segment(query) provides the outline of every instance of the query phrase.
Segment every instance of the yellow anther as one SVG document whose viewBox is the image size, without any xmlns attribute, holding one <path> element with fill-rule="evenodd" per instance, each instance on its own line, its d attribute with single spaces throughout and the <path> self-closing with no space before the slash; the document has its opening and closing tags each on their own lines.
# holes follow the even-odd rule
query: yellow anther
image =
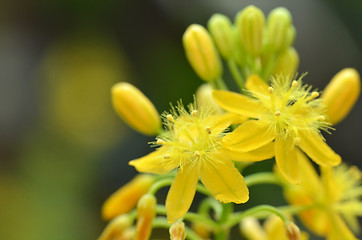
<svg viewBox="0 0 362 240">
<path fill-rule="evenodd" d="M 176 122 L 175 121 L 172 115 L 170 114 L 169 114 L 166 116 L 167 120 L 168 120 L 172 122 Z"/>
<path fill-rule="evenodd" d="M 293 80 L 291 87 L 293 90 L 298 84 L 299 83 L 295 80 Z"/>
<path fill-rule="evenodd" d="M 170 155 L 168 154 L 164 154 L 163 158 L 166 159 L 170 159 Z"/>
<path fill-rule="evenodd" d="M 206 127 L 205 130 L 208 134 L 211 134 L 211 128 L 210 127 Z"/>
<path fill-rule="evenodd" d="M 159 145 L 164 145 L 165 143 L 166 142 L 161 139 L 157 139 L 157 142 L 155 142 Z"/>
<path fill-rule="evenodd" d="M 196 157 L 200 157 L 200 155 L 199 151 L 195 151 L 194 154 Z"/>
<path fill-rule="evenodd" d="M 318 121 L 325 121 L 326 120 L 325 116 L 320 115 L 318 118 Z"/>
<path fill-rule="evenodd" d="M 195 117 L 197 116 L 197 110 L 193 110 L 191 113 L 192 116 Z"/>
<path fill-rule="evenodd" d="M 276 111 L 275 114 L 275 116 L 280 116 L 281 114 L 281 112 L 280 111 Z"/>
<path fill-rule="evenodd" d="M 299 145 L 301 141 L 300 137 L 295 137 L 293 141 L 294 141 L 294 145 L 298 146 Z"/>
<path fill-rule="evenodd" d="M 268 89 L 268 93 L 271 94 L 275 93 L 274 92 L 274 91 L 273 87 L 269 87 Z"/>
<path fill-rule="evenodd" d="M 314 93 L 313 91 L 307 100 L 309 102 L 313 100 L 319 96 L 320 94 L 319 93 L 314 91 Z"/>
</svg>

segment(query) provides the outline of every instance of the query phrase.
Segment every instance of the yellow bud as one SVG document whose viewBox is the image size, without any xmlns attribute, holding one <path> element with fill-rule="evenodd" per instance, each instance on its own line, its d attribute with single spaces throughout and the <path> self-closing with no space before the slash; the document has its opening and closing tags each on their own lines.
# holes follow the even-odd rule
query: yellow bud
<svg viewBox="0 0 362 240">
<path fill-rule="evenodd" d="M 212 112 L 214 114 L 219 114 L 223 113 L 223 111 L 215 101 L 212 96 L 212 93 L 213 89 L 210 84 L 206 83 L 204 83 L 197 89 L 196 94 L 196 98 L 198 103 L 202 106 L 209 106 L 209 108 Z"/>
<path fill-rule="evenodd" d="M 274 75 L 279 75 L 281 74 L 292 77 L 296 74 L 297 69 L 299 65 L 299 56 L 297 51 L 292 47 L 291 47 L 279 54 L 277 61 L 274 71 Z"/>
<path fill-rule="evenodd" d="M 288 48 L 294 39 L 295 32 L 293 32 L 292 24 L 292 20 L 290 12 L 286 8 L 278 7 L 271 11 L 268 17 L 268 21 L 267 32 L 268 36 L 267 41 L 268 39 L 268 45 L 272 51 L 276 52 L 280 52 L 284 49 Z"/>
<path fill-rule="evenodd" d="M 286 234 L 289 240 L 299 240 L 301 239 L 301 235 L 300 230 L 292 221 L 289 221 L 285 224 Z"/>
<path fill-rule="evenodd" d="M 157 135 L 161 130 L 161 120 L 159 114 L 154 106 L 150 100 L 138 89 L 132 85 L 126 82 L 116 83 L 112 88 L 112 97 L 113 105 L 116 111 L 125 122 L 130 126 L 141 133 L 148 135 Z"/>
<path fill-rule="evenodd" d="M 195 233 L 203 239 L 210 239 L 211 231 L 210 227 L 206 224 L 201 222 L 195 222 L 192 224 L 192 228 Z"/>
<path fill-rule="evenodd" d="M 186 56 L 189 62 L 194 70 L 200 78 L 206 81 L 212 81 L 216 79 L 221 76 L 222 72 L 222 66 L 220 58 L 216 50 L 216 48 L 209 33 L 207 31 L 203 26 L 196 24 L 191 24 L 186 30 L 183 36 L 183 45 L 185 50 Z"/>
<path fill-rule="evenodd" d="M 172 240 L 182 240 L 186 239 L 186 233 L 185 224 L 183 222 L 179 221 L 173 224 L 172 224 L 169 230 L 170 238 Z"/>
<path fill-rule="evenodd" d="M 113 219 L 106 227 L 99 238 L 97 239 L 100 240 L 111 240 L 116 239 L 122 236 L 127 230 L 130 226 L 131 226 L 132 222 L 129 218 L 129 216 L 124 214 L 125 215 L 120 215 Z"/>
<path fill-rule="evenodd" d="M 139 199 L 145 194 L 146 194 L 156 179 L 151 175 L 143 174 L 139 174 L 128 183 L 120 188 L 107 199 L 103 205 L 102 210 L 102 215 L 105 220 L 111 219 L 118 215 L 129 212 L 131 210 L 135 207 Z"/>
<path fill-rule="evenodd" d="M 157 203 L 156 199 L 153 195 L 149 194 L 146 194 L 139 200 L 137 209 L 138 213 L 138 216 L 136 226 L 136 240 L 148 240 L 151 234 L 152 228 L 152 222 L 156 215 L 156 203 Z"/>
<path fill-rule="evenodd" d="M 336 124 L 343 120 L 350 111 L 356 102 L 360 94 L 361 86 L 360 77 L 358 73 L 355 69 L 351 68 L 347 68 L 342 70 L 334 76 L 330 82 L 325 89 L 322 95 L 322 100 L 327 108 L 327 114 L 328 118 L 327 120 L 333 124 Z"/>
<path fill-rule="evenodd" d="M 262 11 L 258 8 L 254 6 L 248 6 L 237 15 L 236 20 L 236 24 L 238 28 L 240 36 L 241 42 L 246 52 L 254 56 L 259 55 L 262 49 L 264 29 L 265 17 Z"/>
<path fill-rule="evenodd" d="M 232 24 L 230 20 L 227 16 L 220 14 L 214 14 L 210 19 L 208 23 L 208 28 L 220 53 L 225 59 L 229 59 L 233 57 L 234 47 L 234 36 Z"/>
</svg>

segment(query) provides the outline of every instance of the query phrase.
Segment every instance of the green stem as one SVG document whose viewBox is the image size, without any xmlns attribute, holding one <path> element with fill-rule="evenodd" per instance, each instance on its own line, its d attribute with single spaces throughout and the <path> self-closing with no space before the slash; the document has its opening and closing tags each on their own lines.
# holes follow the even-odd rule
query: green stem
<svg viewBox="0 0 362 240">
<path fill-rule="evenodd" d="M 226 203 L 222 204 L 222 212 L 219 223 L 221 224 L 219 225 L 223 225 L 226 226 L 223 224 L 229 221 L 230 214 L 233 212 L 233 204 L 231 203 L 224 204 Z M 220 229 L 215 236 L 215 239 L 218 240 L 223 240 L 228 239 L 228 238 L 230 231 L 230 227 L 224 227 Z"/>
<path fill-rule="evenodd" d="M 234 59 L 230 59 L 229 61 L 228 59 L 228 66 L 233 76 L 241 91 L 243 91 L 245 88 L 245 81 L 239 71 L 236 63 Z"/>
<path fill-rule="evenodd" d="M 254 207 L 245 211 L 232 214 L 228 221 L 225 223 L 224 227 L 230 228 L 235 225 L 239 223 L 243 218 L 250 216 L 265 217 L 274 214 L 278 215 L 283 221 L 283 222 L 287 222 L 289 220 L 288 219 L 284 213 L 279 209 L 275 207 L 268 205 L 261 205 Z M 261 216 L 260 213 L 264 213 Z M 265 212 L 267 213 L 265 216 Z"/>
<path fill-rule="evenodd" d="M 199 213 L 204 216 L 209 216 L 209 213 L 210 209 L 214 210 L 215 214 L 215 215 L 217 219 L 221 217 L 222 210 L 222 206 L 221 205 L 218 201 L 213 198 L 205 198 L 201 203 L 198 210 Z"/>
<path fill-rule="evenodd" d="M 168 223 L 166 218 L 162 217 L 156 217 L 153 221 L 152 226 L 155 228 L 162 228 L 169 229 L 171 226 L 172 225 Z M 185 227 L 186 231 L 186 238 L 192 240 L 203 240 L 202 238 L 197 235 L 194 231 L 187 227 Z"/>
<path fill-rule="evenodd" d="M 173 178 L 164 178 L 166 179 L 161 179 L 155 182 L 151 187 L 148 192 L 150 194 L 155 195 L 159 189 L 164 188 L 162 187 L 170 186 L 172 184 L 173 180 Z"/>
<path fill-rule="evenodd" d="M 259 184 L 282 184 L 281 180 L 273 173 L 269 172 L 263 172 L 259 173 L 256 173 L 245 177 L 245 181 L 248 187 Z"/>
<path fill-rule="evenodd" d="M 220 77 L 216 79 L 212 82 L 216 85 L 213 85 L 217 88 L 216 89 L 224 90 L 228 90 L 228 88 L 225 84 L 223 79 L 221 78 L 223 77 Z"/>
</svg>

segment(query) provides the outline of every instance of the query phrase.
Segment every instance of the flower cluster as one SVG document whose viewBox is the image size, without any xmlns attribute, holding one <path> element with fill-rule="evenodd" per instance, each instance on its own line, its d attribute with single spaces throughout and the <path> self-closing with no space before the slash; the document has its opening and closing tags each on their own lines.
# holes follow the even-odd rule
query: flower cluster
<svg viewBox="0 0 362 240">
<path fill-rule="evenodd" d="M 206 81 L 195 94 L 194 102 L 185 108 L 181 101 L 160 116 L 150 100 L 137 88 L 128 83 L 118 83 L 112 89 L 112 99 L 116 112 L 134 129 L 146 135 L 155 136 L 155 141 L 149 144 L 156 149 L 149 154 L 129 162 L 140 174 L 113 194 L 103 205 L 103 217 L 110 222 L 98 240 L 135 239 L 144 240 L 150 238 L 153 228 L 168 228 L 171 239 L 187 239 L 196 240 L 214 238 L 220 240 L 229 238 L 231 229 L 240 223 L 240 233 L 249 240 L 285 240 L 308 239 L 308 233 L 300 231 L 293 221 L 293 215 L 298 216 L 308 230 L 329 240 L 356 239 L 354 233 L 359 231 L 358 216 L 362 216 L 361 185 L 362 173 L 354 166 L 348 167 L 326 142 L 322 134 L 333 132 L 334 126 L 349 113 L 360 94 L 360 77 L 354 69 L 344 69 L 335 76 L 322 94 L 303 82 L 304 75 L 298 78 L 295 73 L 299 62 L 298 52 L 292 47 L 296 32 L 289 11 L 284 8 L 277 8 L 271 11 L 266 20 L 262 10 L 250 5 L 238 13 L 233 24 L 225 15 L 216 14 L 210 18 L 207 29 L 195 23 L 187 29 L 183 37 L 185 53 L 190 64 L 200 78 Z M 241 204 L 249 201 L 249 186 L 266 183 L 282 185 L 288 205 L 279 207 L 260 205 L 237 212 L 233 211 L 233 204 Z M 275 159 L 275 172 L 260 172 L 243 176 L 245 166 L 269 159 Z M 221 57 L 225 60 L 230 72 L 239 88 L 239 92 L 229 91 L 222 77 L 224 71 Z M 164 204 L 157 204 L 156 192 L 163 187 L 170 187 Z M 197 191 L 205 196 L 197 207 L 197 212 L 189 211 Z M 262 227 L 257 220 L 267 218 Z M 319 175 L 312 162 L 321 169 Z"/>
</svg>

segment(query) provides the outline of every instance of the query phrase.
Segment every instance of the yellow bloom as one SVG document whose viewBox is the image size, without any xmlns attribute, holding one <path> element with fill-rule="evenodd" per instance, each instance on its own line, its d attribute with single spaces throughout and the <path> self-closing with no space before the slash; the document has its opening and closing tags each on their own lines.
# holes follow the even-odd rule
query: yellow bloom
<svg viewBox="0 0 362 240">
<path fill-rule="evenodd" d="M 338 165 L 341 161 L 340 156 L 333 151 L 325 142 L 320 130 L 328 131 L 330 124 L 325 121 L 324 110 L 320 101 L 317 97 L 319 96 L 319 92 L 311 92 L 311 87 L 302 84 L 301 79 L 292 81 L 288 78 L 281 75 L 273 79 L 270 87 L 264 83 L 260 78 L 255 75 L 249 78 L 247 85 L 253 98 L 236 93 L 218 90 L 213 92 L 214 99 L 221 107 L 230 112 L 250 117 L 251 118 L 225 137 L 226 146 L 233 151 L 237 150 L 247 152 L 266 146 L 269 144 L 273 144 L 276 162 L 283 176 L 291 182 L 295 184 L 300 183 L 300 177 L 297 153 L 298 148 L 302 149 L 309 157 L 319 165 L 330 166 Z"/>
<path fill-rule="evenodd" d="M 341 165 L 333 169 L 330 167 L 322 167 L 320 178 L 314 168 L 305 155 L 299 151 L 298 153 L 300 156 L 301 184 L 297 185 L 285 184 L 284 191 L 287 201 L 293 205 L 310 205 L 311 209 L 301 212 L 299 215 L 304 224 L 315 233 L 321 236 L 327 237 L 327 240 L 353 240 L 357 239 L 346 224 L 346 221 L 352 229 L 358 232 L 360 228 L 357 216 L 362 216 L 361 185 L 362 173 L 355 167 L 348 168 L 346 165 Z"/>
<path fill-rule="evenodd" d="M 130 182 L 123 186 L 115 192 L 107 199 L 103 205 L 102 210 L 102 215 L 105 220 L 109 220 L 121 214 L 126 213 L 132 210 L 136 205 L 139 199 L 145 194 L 146 194 L 154 182 L 155 180 L 153 176 L 145 174 L 141 174 L 133 178 Z"/>
<path fill-rule="evenodd" d="M 292 237 L 299 237 L 298 228 L 290 221 L 286 227 L 283 222 L 279 217 L 274 215 L 266 219 L 262 227 L 259 222 L 256 218 L 250 217 L 243 219 L 240 225 L 240 229 L 241 233 L 245 236 L 247 240 L 292 240 L 297 239 Z M 304 240 L 308 240 L 309 238 L 305 232 L 301 232 L 299 239 Z M 297 234 L 289 234 L 289 239 L 287 234 L 292 232 Z M 290 225 L 291 227 L 292 231 L 288 231 Z"/>
<path fill-rule="evenodd" d="M 188 210 L 193 200 L 195 193 L 199 177 L 204 185 L 215 197 L 219 201 L 224 202 L 245 203 L 248 199 L 248 190 L 244 181 L 243 177 L 235 167 L 230 158 L 223 153 L 228 151 L 223 148 L 222 141 L 225 129 L 230 125 L 230 119 L 223 116 L 225 115 L 211 115 L 212 110 L 205 106 L 197 106 L 197 104 L 190 104 L 188 113 L 181 104 L 177 108 L 173 108 L 170 114 L 164 114 L 167 131 L 163 134 L 159 136 L 154 144 L 159 147 L 153 152 L 143 157 L 130 162 L 139 172 L 147 172 L 159 174 L 163 174 L 177 168 L 178 172 L 170 188 L 166 201 L 166 208 L 168 221 L 172 223 L 181 218 Z"/>
</svg>

